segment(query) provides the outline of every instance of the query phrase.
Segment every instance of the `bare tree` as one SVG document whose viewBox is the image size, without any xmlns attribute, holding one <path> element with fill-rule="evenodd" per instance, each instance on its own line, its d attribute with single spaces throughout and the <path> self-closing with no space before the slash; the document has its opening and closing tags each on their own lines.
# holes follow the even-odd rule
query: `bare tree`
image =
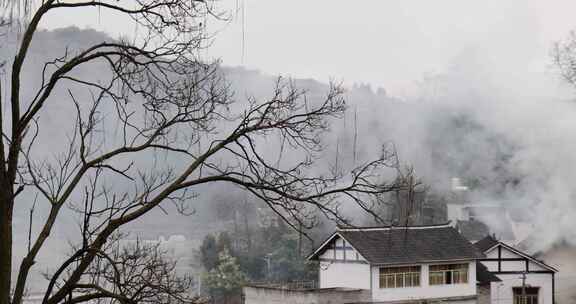
<svg viewBox="0 0 576 304">
<path fill-rule="evenodd" d="M 339 210 L 341 202 L 350 201 L 371 213 L 365 198 L 402 187 L 402 179 L 383 184 L 381 173 L 383 168 L 398 169 L 395 157 L 386 150 L 379 158 L 361 165 L 347 173 L 315 174 L 314 166 L 323 148 L 322 134 L 328 130 L 330 120 L 341 116 L 346 108 L 340 85 L 332 85 L 323 100 L 311 101 L 289 81 L 279 79 L 270 98 L 264 100 L 250 99 L 246 102 L 234 99 L 216 64 L 199 61 L 197 54 L 208 38 L 204 26 L 206 18 L 220 18 L 209 0 L 138 0 L 131 2 L 90 0 L 86 1 L 46 0 L 34 6 L 26 2 L 29 18 L 22 28 L 19 45 L 12 60 L 7 63 L 9 94 L 0 98 L 0 232 L 0 304 L 22 304 L 30 274 L 56 223 L 61 219 L 63 207 L 68 206 L 77 212 L 82 220 L 81 235 L 70 257 L 53 273 L 43 300 L 45 304 L 86 302 L 97 297 L 119 303 L 154 302 L 161 297 L 170 297 L 170 303 L 190 300 L 177 297 L 183 286 L 179 280 L 170 278 L 171 268 L 161 263 L 160 277 L 128 282 L 117 277 L 121 271 L 114 268 L 130 265 L 133 256 L 140 257 L 137 264 L 131 265 L 137 271 L 151 273 L 141 261 L 155 261 L 149 250 L 136 249 L 133 253 L 114 254 L 111 245 L 120 228 L 168 202 L 172 202 L 179 212 L 185 212 L 195 189 L 205 184 L 222 183 L 238 187 L 263 201 L 295 229 L 305 229 L 316 224 L 318 214 L 337 221 L 346 221 Z M 42 82 L 30 99 L 23 94 L 22 69 L 39 24 L 45 15 L 54 10 L 73 10 L 79 8 L 91 8 L 118 12 L 139 25 L 141 35 L 134 41 L 102 41 L 78 51 L 68 51 L 38 69 Z M 70 120 L 67 145 L 52 158 L 41 157 L 36 144 L 43 135 L 41 113 L 50 112 L 57 89 L 65 89 L 76 117 Z M 49 207 L 44 222 L 33 224 L 41 230 L 30 239 L 29 249 L 18 267 L 16 280 L 12 282 L 13 212 L 23 204 L 18 201 L 39 193 L 38 203 Z M 80 67 L 106 66 L 111 75 L 98 75 L 94 78 L 80 78 L 76 72 Z M 177 162 L 154 166 L 143 160 L 160 154 Z M 276 154 L 290 153 L 296 161 L 280 163 Z M 170 282 L 170 288 L 149 289 L 158 282 Z M 277 138 L 283 145 L 262 145 Z M 80 98 L 79 91 L 91 93 L 92 98 Z M 95 277 L 105 281 L 104 285 L 94 284 Z"/>
<path fill-rule="evenodd" d="M 120 238 L 121 234 L 115 234 L 107 243 L 106 248 L 99 250 L 90 266 L 85 271 L 81 279 L 75 286 L 74 290 L 61 302 L 68 303 L 80 303 L 84 302 L 99 303 L 202 303 L 207 301 L 191 294 L 192 279 L 189 275 L 176 273 L 177 261 L 172 258 L 166 249 L 162 248 L 160 243 L 148 243 L 138 240 L 128 243 Z M 55 272 L 44 274 L 49 283 L 48 290 L 44 296 L 43 301 L 48 301 L 50 290 L 61 288 L 65 283 L 64 279 L 70 275 L 76 263 L 80 261 L 83 249 L 77 248 L 66 262 L 61 265 Z"/>
</svg>

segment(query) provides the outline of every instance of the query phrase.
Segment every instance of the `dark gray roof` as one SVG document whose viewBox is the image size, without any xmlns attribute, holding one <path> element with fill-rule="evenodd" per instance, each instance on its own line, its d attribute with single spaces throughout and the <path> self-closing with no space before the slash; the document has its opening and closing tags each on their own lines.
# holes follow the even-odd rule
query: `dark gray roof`
<svg viewBox="0 0 576 304">
<path fill-rule="evenodd" d="M 474 244 L 480 251 L 484 253 L 489 249 L 493 247 L 499 243 L 496 239 L 489 235 L 486 236 Z"/>
<path fill-rule="evenodd" d="M 476 272 L 476 276 L 477 282 L 481 285 L 489 284 L 492 282 L 500 282 L 501 280 L 495 275 L 487 269 L 487 267 L 480 262 L 477 262 Z"/>
<path fill-rule="evenodd" d="M 352 245 L 370 264 L 403 264 L 439 261 L 470 260 L 482 258 L 483 254 L 473 245 L 459 234 L 454 228 L 447 226 L 432 226 L 428 227 L 418 227 L 370 229 L 341 229 L 338 233 Z"/>
</svg>

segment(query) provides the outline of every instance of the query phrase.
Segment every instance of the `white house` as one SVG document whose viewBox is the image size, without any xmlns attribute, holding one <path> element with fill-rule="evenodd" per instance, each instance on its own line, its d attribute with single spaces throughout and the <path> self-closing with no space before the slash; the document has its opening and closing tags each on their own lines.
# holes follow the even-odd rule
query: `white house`
<svg viewBox="0 0 576 304">
<path fill-rule="evenodd" d="M 491 237 L 486 237 L 473 244 L 467 240 L 453 227 L 447 224 L 431 226 L 339 228 L 318 247 L 307 259 L 319 262 L 319 289 L 294 290 L 278 289 L 251 286 L 244 289 L 246 304 L 278 303 L 287 304 L 353 304 L 381 303 L 392 304 L 434 304 L 439 303 L 474 304 L 554 304 L 555 283 L 554 276 L 557 270 L 541 261 Z"/>
<path fill-rule="evenodd" d="M 486 272 L 484 267 L 478 268 L 484 271 L 484 276 L 477 276 L 477 261 L 484 258 L 483 254 L 472 244 L 461 236 L 454 228 L 447 225 L 436 226 L 351 228 L 338 228 L 308 259 L 320 261 L 319 276 L 319 288 L 353 288 L 369 290 L 373 303 L 422 303 L 422 301 L 448 303 L 477 303 L 479 298 L 478 285 L 479 277 L 484 277 L 490 287 L 497 279 Z"/>
<path fill-rule="evenodd" d="M 497 276 L 501 281 L 491 283 L 491 299 L 492 303 L 505 304 L 551 304 L 555 303 L 555 277 L 556 269 L 535 258 L 489 236 L 475 243 L 476 247 L 483 252 L 486 257 L 480 261 L 491 273 Z"/>
</svg>

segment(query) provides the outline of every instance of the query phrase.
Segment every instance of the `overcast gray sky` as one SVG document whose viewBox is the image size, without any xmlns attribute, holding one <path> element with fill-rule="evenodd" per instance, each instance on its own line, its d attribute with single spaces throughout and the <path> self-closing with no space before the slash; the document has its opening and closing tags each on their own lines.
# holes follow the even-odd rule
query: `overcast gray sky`
<svg viewBox="0 0 576 304">
<path fill-rule="evenodd" d="M 220 30 L 212 47 L 205 53 L 209 56 L 222 58 L 224 65 L 243 65 L 270 73 L 323 80 L 336 79 L 347 83 L 367 82 L 376 87 L 384 87 L 395 95 L 404 95 L 423 75 L 444 71 L 456 56 L 473 48 L 502 71 L 515 71 L 519 74 L 548 72 L 549 68 L 549 51 L 553 41 L 563 38 L 572 29 L 576 28 L 576 2 L 568 0 L 543 1 L 539 0 L 485 0 L 481 1 L 453 0 L 424 1 L 420 0 L 360 0 L 352 1 L 330 0 L 221 0 L 217 5 L 222 10 L 237 11 L 236 18 L 228 24 L 222 23 L 212 25 L 212 30 Z M 122 19 L 102 13 L 98 16 L 92 12 L 86 14 L 64 15 L 51 14 L 43 26 L 50 28 L 72 25 L 95 28 L 116 35 L 131 35 L 135 30 Z"/>
</svg>

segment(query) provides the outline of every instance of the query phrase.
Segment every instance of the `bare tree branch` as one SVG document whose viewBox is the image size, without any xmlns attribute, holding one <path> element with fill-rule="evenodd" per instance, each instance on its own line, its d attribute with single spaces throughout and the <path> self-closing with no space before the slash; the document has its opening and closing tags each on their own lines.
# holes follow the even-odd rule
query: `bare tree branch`
<svg viewBox="0 0 576 304">
<path fill-rule="evenodd" d="M 325 150 L 323 139 L 334 119 L 341 118 L 346 109 L 342 86 L 333 83 L 323 98 L 312 100 L 290 80 L 279 78 L 270 97 L 263 99 L 236 100 L 217 65 L 199 60 L 197 55 L 208 37 L 202 23 L 205 17 L 222 18 L 214 11 L 211 1 L 139 0 L 132 2 L 46 0 L 33 9 L 10 67 L 10 118 L 2 117 L 0 151 L 0 248 L 9 248 L 0 252 L 0 304 L 22 304 L 30 273 L 66 206 L 79 217 L 79 237 L 69 257 L 50 276 L 43 303 L 47 304 L 101 301 L 116 303 L 189 303 L 199 300 L 185 295 L 188 279 L 175 276 L 173 263 L 168 261 L 159 248 L 137 243 L 133 246 L 122 247 L 119 230 L 154 209 L 162 209 L 165 202 L 172 202 L 179 212 L 186 212 L 194 195 L 193 191 L 202 185 L 220 183 L 236 187 L 263 201 L 294 229 L 301 230 L 312 227 L 324 218 L 347 224 L 351 223 L 341 211 L 342 204 L 353 205 L 376 217 L 370 198 L 407 186 L 408 176 L 403 174 L 395 154 L 385 149 L 380 156 L 346 172 L 343 167 L 325 173 L 318 164 Z M 115 11 L 138 23 L 145 33 L 132 43 L 121 41 L 103 41 L 79 50 L 66 49 L 63 55 L 46 62 L 38 73 L 42 79 L 31 97 L 22 93 L 22 69 L 38 26 L 44 15 L 53 10 L 72 9 L 91 7 Z M 29 249 L 19 265 L 16 282 L 11 282 L 12 216 L 14 208 L 29 194 L 37 195 L 49 210 L 33 239 L 30 231 Z M 54 96 L 64 87 L 72 114 L 63 145 L 50 159 L 38 152 L 37 141 L 46 136 L 40 115 L 54 109 Z M 105 68 L 109 73 L 91 78 L 77 73 L 80 68 Z M 166 161 L 150 164 L 157 155 L 164 155 Z M 391 175 L 396 175 L 391 183 L 384 180 Z M 278 142 L 277 148 L 266 141 Z M 283 155 L 291 155 L 285 162 Z"/>
</svg>

